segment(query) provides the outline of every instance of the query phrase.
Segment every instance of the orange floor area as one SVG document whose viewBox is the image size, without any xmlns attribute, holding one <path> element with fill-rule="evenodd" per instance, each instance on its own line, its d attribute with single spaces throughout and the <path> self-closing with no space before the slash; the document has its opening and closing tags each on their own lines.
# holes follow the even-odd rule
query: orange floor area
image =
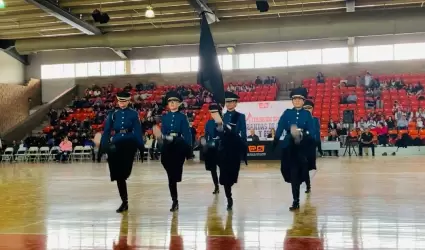
<svg viewBox="0 0 425 250">
<path fill-rule="evenodd" d="M 183 182 L 179 184 L 180 211 L 173 214 L 169 212 L 170 204 L 166 173 L 158 162 L 137 163 L 129 181 L 130 211 L 124 215 L 116 214 L 115 210 L 120 204 L 115 183 L 110 183 L 106 164 L 79 163 L 71 164 L 37 164 L 25 163 L 0 165 L 0 249 L 14 250 L 77 249 L 218 249 L 222 250 L 247 249 L 425 249 L 425 237 L 425 156 L 396 157 L 358 158 L 322 158 L 318 160 L 318 172 L 313 181 L 313 191 L 309 198 L 302 192 L 301 199 L 301 210 L 295 214 L 288 211 L 292 200 L 289 184 L 283 183 L 277 162 L 253 162 L 242 169 L 238 183 L 234 188 L 234 210 L 230 214 L 226 210 L 224 191 L 216 197 L 212 194 L 213 187 L 209 174 L 200 163 L 189 163 L 185 169 Z"/>
</svg>

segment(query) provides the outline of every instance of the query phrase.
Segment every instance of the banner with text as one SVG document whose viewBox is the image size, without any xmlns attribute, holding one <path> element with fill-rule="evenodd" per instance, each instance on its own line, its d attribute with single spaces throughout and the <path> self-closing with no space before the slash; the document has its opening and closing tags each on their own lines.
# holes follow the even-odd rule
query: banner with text
<svg viewBox="0 0 425 250">
<path fill-rule="evenodd" d="M 288 101 L 276 101 L 254 102 L 246 102 L 238 103 L 236 110 L 241 113 L 245 114 L 246 118 L 247 130 L 247 135 L 250 135 L 249 131 L 254 128 L 255 134 L 259 136 L 260 139 L 265 139 L 270 132 L 272 128 L 276 129 L 278 121 L 285 110 L 293 107 L 292 103 L 289 99 Z"/>
</svg>

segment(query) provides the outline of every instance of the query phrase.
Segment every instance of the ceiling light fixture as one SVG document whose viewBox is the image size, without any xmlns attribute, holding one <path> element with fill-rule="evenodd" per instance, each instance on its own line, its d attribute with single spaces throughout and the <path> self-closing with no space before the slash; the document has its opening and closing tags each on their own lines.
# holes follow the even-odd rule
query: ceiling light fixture
<svg viewBox="0 0 425 250">
<path fill-rule="evenodd" d="M 150 6 L 147 6 L 147 11 L 146 9 L 145 16 L 147 18 L 154 18 L 155 16 L 154 10 L 153 10 L 152 6 L 148 5 Z"/>
</svg>

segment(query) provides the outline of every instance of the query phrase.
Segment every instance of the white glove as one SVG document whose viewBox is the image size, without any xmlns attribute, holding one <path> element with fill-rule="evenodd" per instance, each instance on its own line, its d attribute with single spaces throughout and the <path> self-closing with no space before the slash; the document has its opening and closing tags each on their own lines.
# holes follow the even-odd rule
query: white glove
<svg viewBox="0 0 425 250">
<path fill-rule="evenodd" d="M 165 139 L 168 141 L 173 141 L 174 137 L 169 135 L 164 137 L 166 138 Z"/>
<path fill-rule="evenodd" d="M 200 142 L 202 146 L 205 146 L 206 144 L 207 143 L 205 138 L 202 138 Z"/>
</svg>

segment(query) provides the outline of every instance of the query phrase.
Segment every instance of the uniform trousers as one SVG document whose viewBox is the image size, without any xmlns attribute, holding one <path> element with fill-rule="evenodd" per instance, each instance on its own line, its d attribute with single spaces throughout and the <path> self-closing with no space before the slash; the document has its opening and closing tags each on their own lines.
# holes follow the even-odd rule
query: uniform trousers
<svg viewBox="0 0 425 250">
<path fill-rule="evenodd" d="M 217 169 L 218 161 L 218 153 L 217 148 L 213 147 L 208 147 L 205 151 L 204 153 L 205 167 L 206 170 L 211 172 L 211 174 L 213 181 L 214 185 L 217 187 L 219 182 L 218 179 Z"/>
<path fill-rule="evenodd" d="M 283 149 L 282 151 L 281 168 L 281 172 L 284 178 L 285 182 L 290 183 L 291 185 L 292 194 L 294 202 L 299 202 L 300 190 L 300 186 L 302 182 L 306 181 L 306 177 L 308 174 L 307 158 L 303 151 L 303 147 L 304 146 L 300 145 L 293 144 L 288 147 Z"/>
<path fill-rule="evenodd" d="M 110 177 L 111 181 L 117 181 L 117 185 L 120 196 L 123 202 L 128 202 L 127 186 L 126 181 L 129 177 L 131 175 L 135 154 L 137 150 L 137 142 L 133 139 L 129 139 L 127 140 L 121 140 L 115 143 L 115 150 L 108 152 L 108 162 L 110 173 Z"/>
<path fill-rule="evenodd" d="M 170 142 L 164 141 L 164 144 L 162 148 L 161 157 L 161 162 L 167 174 L 170 193 L 171 197 L 173 201 L 178 201 L 177 183 L 182 181 L 183 166 L 185 159 L 188 154 L 188 150 L 191 150 L 185 142 L 183 138 L 177 138 Z"/>
</svg>

